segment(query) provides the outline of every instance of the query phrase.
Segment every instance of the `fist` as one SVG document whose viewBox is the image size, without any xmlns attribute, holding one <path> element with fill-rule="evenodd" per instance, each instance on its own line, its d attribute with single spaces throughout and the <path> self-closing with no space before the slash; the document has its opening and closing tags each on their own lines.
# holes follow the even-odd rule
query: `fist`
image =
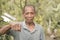
<svg viewBox="0 0 60 40">
<path fill-rule="evenodd" d="M 18 23 L 12 23 L 11 25 L 11 29 L 17 31 L 21 31 L 21 25 Z"/>
</svg>

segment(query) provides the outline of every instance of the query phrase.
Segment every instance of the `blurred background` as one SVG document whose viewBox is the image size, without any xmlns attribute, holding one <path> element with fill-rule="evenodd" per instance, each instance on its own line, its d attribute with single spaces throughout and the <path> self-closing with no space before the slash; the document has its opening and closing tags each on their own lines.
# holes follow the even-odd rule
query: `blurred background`
<svg viewBox="0 0 60 40">
<path fill-rule="evenodd" d="M 34 21 L 38 23 L 43 26 L 45 33 L 46 38 L 44 39 L 49 40 L 60 40 L 60 0 L 0 0 L 0 28 L 5 25 L 9 24 L 11 22 L 23 21 L 24 20 L 22 16 L 22 10 L 25 5 L 34 5 L 36 9 L 36 18 L 35 16 Z M 3 34 L 5 35 L 0 35 L 0 40 L 13 40 L 13 37 L 11 35 Z"/>
</svg>

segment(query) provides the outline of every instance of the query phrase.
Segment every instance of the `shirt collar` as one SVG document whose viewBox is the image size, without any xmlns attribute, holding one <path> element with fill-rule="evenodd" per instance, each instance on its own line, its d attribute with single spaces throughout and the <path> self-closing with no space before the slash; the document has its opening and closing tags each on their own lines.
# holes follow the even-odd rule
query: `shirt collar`
<svg viewBox="0 0 60 40">
<path fill-rule="evenodd" d="M 24 20 L 23 22 L 23 28 L 28 30 L 27 26 Z M 32 31 L 36 31 L 37 30 L 37 26 L 36 22 L 34 22 L 35 26 L 35 29 Z"/>
</svg>

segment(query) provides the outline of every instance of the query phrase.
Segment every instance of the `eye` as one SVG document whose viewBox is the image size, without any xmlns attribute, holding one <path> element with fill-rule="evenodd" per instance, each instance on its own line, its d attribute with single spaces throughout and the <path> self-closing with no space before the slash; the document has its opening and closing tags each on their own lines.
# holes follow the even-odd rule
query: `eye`
<svg viewBox="0 0 60 40">
<path fill-rule="evenodd" d="M 35 13 L 33 12 L 26 12 L 25 15 L 31 14 L 32 15 Z"/>
<path fill-rule="evenodd" d="M 24 14 L 28 15 L 30 13 L 28 12 Z"/>
<path fill-rule="evenodd" d="M 34 14 L 32 11 L 31 14 Z"/>
</svg>

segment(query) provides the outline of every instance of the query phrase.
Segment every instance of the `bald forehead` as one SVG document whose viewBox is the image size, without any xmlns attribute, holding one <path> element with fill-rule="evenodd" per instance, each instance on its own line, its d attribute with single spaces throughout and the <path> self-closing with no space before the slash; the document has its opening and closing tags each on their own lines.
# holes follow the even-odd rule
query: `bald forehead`
<svg viewBox="0 0 60 40">
<path fill-rule="evenodd" d="M 28 10 L 33 11 L 35 12 L 35 7 L 32 5 L 28 5 L 24 6 L 23 11 L 23 15 L 26 11 L 30 11 Z"/>
<path fill-rule="evenodd" d="M 25 9 L 29 9 L 27 8 L 32 9 L 34 10 L 34 7 L 32 6 L 25 6 Z"/>
<path fill-rule="evenodd" d="M 33 6 L 25 6 L 25 12 L 26 10 L 30 10 L 34 11 L 35 10 Z"/>
</svg>

